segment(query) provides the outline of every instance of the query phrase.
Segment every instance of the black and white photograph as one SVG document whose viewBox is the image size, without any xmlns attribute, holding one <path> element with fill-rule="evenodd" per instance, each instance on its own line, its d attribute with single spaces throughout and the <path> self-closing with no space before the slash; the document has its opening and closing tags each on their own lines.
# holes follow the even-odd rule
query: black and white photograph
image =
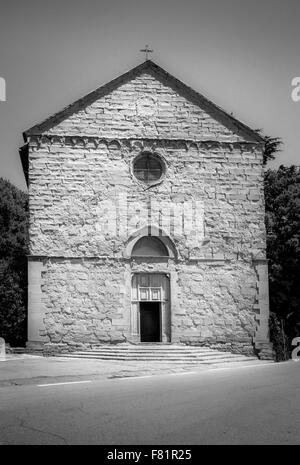
<svg viewBox="0 0 300 465">
<path fill-rule="evenodd" d="M 205 446 L 267 446 L 300 445 L 300 2 L 296 0 L 55 0 L 11 0 L 0 4 L 0 446 L 98 446 L 98 463 L 201 463 Z"/>
</svg>

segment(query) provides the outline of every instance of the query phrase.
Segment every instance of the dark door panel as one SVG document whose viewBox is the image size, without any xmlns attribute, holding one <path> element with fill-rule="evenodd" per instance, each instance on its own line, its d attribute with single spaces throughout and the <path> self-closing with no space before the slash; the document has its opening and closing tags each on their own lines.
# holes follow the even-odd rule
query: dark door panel
<svg viewBox="0 0 300 465">
<path fill-rule="evenodd" d="M 140 302 L 140 326 L 141 342 L 160 342 L 160 304 L 157 302 Z"/>
</svg>

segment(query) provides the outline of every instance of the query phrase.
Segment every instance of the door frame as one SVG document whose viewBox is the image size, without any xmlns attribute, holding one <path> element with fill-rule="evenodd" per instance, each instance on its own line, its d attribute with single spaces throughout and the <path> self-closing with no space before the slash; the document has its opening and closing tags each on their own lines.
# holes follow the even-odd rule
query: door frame
<svg viewBox="0 0 300 465">
<path fill-rule="evenodd" d="M 141 343 L 140 326 L 140 302 L 152 301 L 160 304 L 160 341 L 163 343 L 167 343 L 171 342 L 171 323 L 172 325 L 171 316 L 171 276 L 169 272 L 156 271 L 158 272 L 153 271 L 149 272 L 145 271 L 131 272 L 131 300 L 130 323 L 130 337 L 133 342 L 137 343 Z M 142 277 L 142 275 L 161 275 L 163 280 L 165 280 L 165 285 L 163 295 L 161 299 L 139 299 L 140 296 L 138 286 L 138 282 Z M 136 280 L 137 288 L 134 287 L 134 280 Z"/>
</svg>

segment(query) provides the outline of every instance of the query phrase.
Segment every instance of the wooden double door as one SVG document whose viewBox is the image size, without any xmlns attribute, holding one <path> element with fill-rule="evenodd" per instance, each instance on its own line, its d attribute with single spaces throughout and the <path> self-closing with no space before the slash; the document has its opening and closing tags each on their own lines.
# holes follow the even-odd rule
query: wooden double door
<svg viewBox="0 0 300 465">
<path fill-rule="evenodd" d="M 171 337 L 170 295 L 170 289 L 169 278 L 166 274 L 158 273 L 135 273 L 132 278 L 132 294 L 131 317 L 131 333 L 138 342 L 169 342 Z"/>
</svg>

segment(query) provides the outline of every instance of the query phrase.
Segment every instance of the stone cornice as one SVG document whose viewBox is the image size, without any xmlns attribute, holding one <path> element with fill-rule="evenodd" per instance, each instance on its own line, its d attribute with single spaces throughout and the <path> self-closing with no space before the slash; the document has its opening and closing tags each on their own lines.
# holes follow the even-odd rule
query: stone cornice
<svg viewBox="0 0 300 465">
<path fill-rule="evenodd" d="M 28 142 L 30 147 L 34 146 L 39 147 L 45 145 L 56 145 L 67 146 L 75 148 L 97 148 L 101 145 L 109 146 L 114 145 L 125 146 L 130 148 L 137 144 L 141 144 L 141 147 L 147 147 L 151 146 L 154 150 L 157 147 L 171 147 L 181 148 L 184 150 L 188 150 L 192 148 L 199 150 L 204 149 L 204 150 L 216 148 L 226 148 L 232 150 L 235 148 L 245 148 L 255 150 L 262 144 L 258 142 L 225 140 L 215 140 L 201 139 L 197 140 L 177 139 L 143 138 L 114 138 L 92 136 L 57 135 L 43 134 L 31 134 L 28 137 Z"/>
<path fill-rule="evenodd" d="M 158 262 L 160 261 L 165 262 L 170 261 L 178 263 L 199 263 L 215 265 L 221 265 L 230 264 L 234 262 L 238 262 L 245 261 L 237 258 L 235 259 L 228 258 L 220 259 L 216 258 L 194 257 L 190 258 L 186 257 L 146 257 L 148 260 L 144 260 L 145 257 L 135 257 L 113 256 L 106 255 L 98 256 L 74 256 L 52 255 L 28 255 L 27 257 L 28 261 L 70 261 L 74 262 L 97 261 L 108 261 L 129 262 L 152 261 Z M 265 259 L 250 259 L 248 260 L 254 264 L 267 264 L 269 260 Z"/>
</svg>

